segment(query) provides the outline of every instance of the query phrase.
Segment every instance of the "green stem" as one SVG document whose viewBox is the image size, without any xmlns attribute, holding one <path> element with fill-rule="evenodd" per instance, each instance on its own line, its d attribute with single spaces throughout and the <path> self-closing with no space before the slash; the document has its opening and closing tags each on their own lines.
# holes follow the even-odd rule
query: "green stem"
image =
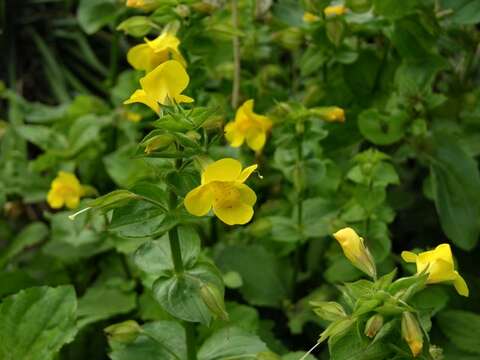
<svg viewBox="0 0 480 360">
<path fill-rule="evenodd" d="M 294 257 L 294 264 L 292 284 L 292 299 L 295 299 L 295 295 L 296 285 L 298 274 L 300 269 L 301 261 L 301 246 L 303 243 L 303 180 L 304 179 L 300 178 L 300 182 L 297 189 L 297 228 L 300 234 L 302 235 L 300 241 L 295 250 Z M 303 123 L 300 127 L 300 131 L 297 130 L 298 135 L 297 148 L 297 171 L 298 171 L 303 160 Z M 302 177 L 302 174 L 299 175 Z"/>
<path fill-rule="evenodd" d="M 196 360 L 196 348 L 195 331 L 195 327 L 193 323 L 187 322 L 185 324 L 186 335 L 187 353 L 187 359 L 190 360 Z"/>
<path fill-rule="evenodd" d="M 178 234 L 178 230 L 177 225 L 168 231 L 169 240 L 171 251 L 172 260 L 174 265 L 174 270 L 177 276 L 184 276 L 184 268 L 183 264 L 180 244 Z M 193 323 L 188 322 L 184 322 L 186 334 L 187 360 L 196 360 L 196 351 L 195 328 Z M 175 209 L 177 205 L 177 197 L 174 191 L 170 189 L 169 200 L 169 207 L 171 211 Z M 182 159 L 177 159 L 175 162 L 175 167 L 178 171 L 182 166 Z"/>
</svg>

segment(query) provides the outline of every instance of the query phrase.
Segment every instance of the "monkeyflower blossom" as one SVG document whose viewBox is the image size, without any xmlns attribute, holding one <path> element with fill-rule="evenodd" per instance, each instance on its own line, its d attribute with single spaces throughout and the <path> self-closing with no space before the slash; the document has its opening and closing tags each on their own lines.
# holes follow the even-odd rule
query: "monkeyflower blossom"
<svg viewBox="0 0 480 360">
<path fill-rule="evenodd" d="M 272 122 L 268 117 L 253 113 L 254 100 L 250 99 L 238 108 L 234 121 L 227 124 L 224 129 L 226 138 L 232 147 L 240 147 L 244 142 L 246 140 L 248 146 L 253 150 L 259 152 L 263 147 L 265 145 L 267 133 L 272 128 Z"/>
<path fill-rule="evenodd" d="M 342 15 L 346 13 L 347 9 L 344 5 L 333 5 L 325 8 L 324 11 L 325 16 L 329 17 Z"/>
<path fill-rule="evenodd" d="M 77 207 L 81 197 L 85 195 L 85 188 L 80 183 L 76 176 L 72 173 L 60 171 L 55 179 L 52 181 L 50 189 L 47 196 L 47 201 L 50 206 L 55 209 L 62 208 L 64 205 L 70 209 L 73 209 Z"/>
<path fill-rule="evenodd" d="M 184 204 L 188 212 L 196 216 L 205 216 L 213 207 L 213 212 L 220 220 L 229 225 L 244 224 L 250 221 L 253 216 L 253 206 L 256 201 L 256 195 L 254 191 L 244 184 L 253 171 L 257 170 L 257 165 L 252 165 L 242 170 L 242 166 L 240 162 L 231 158 L 225 158 L 206 166 L 201 176 L 201 185 L 190 191 L 185 198 Z"/>
<path fill-rule="evenodd" d="M 176 60 L 186 67 L 186 62 L 179 50 L 180 41 L 171 30 L 167 28 L 158 37 L 151 41 L 145 38 L 145 43 L 134 46 L 127 52 L 127 60 L 131 66 L 138 70 L 143 70 L 147 72 L 151 71 L 161 64 L 171 59 Z"/>
<path fill-rule="evenodd" d="M 303 21 L 307 23 L 312 23 L 318 21 L 320 19 L 319 16 L 316 15 L 310 12 L 304 12 L 303 17 Z"/>
<path fill-rule="evenodd" d="M 159 113 L 160 105 L 171 105 L 174 103 L 189 103 L 195 101 L 182 93 L 189 84 L 189 77 L 184 67 L 177 60 L 168 60 L 160 65 L 140 79 L 141 89 L 137 89 L 123 104 L 127 104 L 139 102 L 148 106 L 157 113 Z"/>
<path fill-rule="evenodd" d="M 441 283 L 444 282 L 452 283 L 457 291 L 460 295 L 468 297 L 469 293 L 468 287 L 465 281 L 461 276 L 454 268 L 454 263 L 450 245 L 445 243 L 438 246 L 433 250 L 428 251 L 417 254 L 407 251 L 403 251 L 401 255 L 404 261 L 411 263 L 416 263 L 417 273 L 425 271 L 428 273 L 427 284 Z"/>
<path fill-rule="evenodd" d="M 339 242 L 345 255 L 353 265 L 375 279 L 376 276 L 376 267 L 373 258 L 364 243 L 364 239 L 358 236 L 356 232 L 351 228 L 347 227 L 340 230 L 333 234 L 334 238 Z"/>
</svg>

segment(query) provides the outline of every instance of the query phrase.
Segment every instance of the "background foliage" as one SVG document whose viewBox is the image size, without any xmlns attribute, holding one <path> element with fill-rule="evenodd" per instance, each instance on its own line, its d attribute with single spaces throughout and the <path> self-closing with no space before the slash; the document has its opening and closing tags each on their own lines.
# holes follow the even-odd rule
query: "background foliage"
<svg viewBox="0 0 480 360">
<path fill-rule="evenodd" d="M 413 301 L 417 307 L 432 315 L 430 343 L 442 347 L 445 359 L 472 360 L 480 356 L 477 335 L 480 331 L 478 266 L 480 222 L 480 178 L 477 159 L 480 154 L 480 49 L 480 3 L 476 0 L 406 0 L 349 0 L 347 14 L 326 18 L 323 11 L 330 1 L 238 0 L 239 27 L 232 26 L 232 1 L 163 0 L 153 13 L 129 8 L 116 0 L 0 1 L 1 42 L 0 157 L 0 358 L 5 359 L 116 359 L 187 359 L 186 331 L 195 331 L 199 359 L 271 358 L 297 359 L 313 344 L 327 324 L 313 313 L 309 301 L 331 301 L 339 299 L 338 283 L 359 280 L 363 275 L 349 263 L 330 234 L 344 226 L 354 226 L 366 240 L 382 276 L 396 267 L 406 276 L 416 270 L 402 263 L 398 255 L 404 249 L 428 249 L 446 241 L 452 245 L 460 270 L 470 287 L 470 298 L 459 298 L 450 287 L 436 286 L 419 293 Z M 163 27 L 176 22 L 191 81 L 186 93 L 195 99 L 190 125 L 182 128 L 174 115 L 160 119 L 143 105 L 126 107 L 122 104 L 137 87 L 142 73 L 131 69 L 125 59 L 129 47 L 160 34 Z M 228 227 L 214 218 L 194 218 L 182 210 L 165 215 L 151 200 L 168 207 L 168 191 L 181 198 L 200 181 L 194 164 L 206 158 L 235 157 L 245 165 L 258 163 L 261 176 L 249 180 L 258 197 L 254 220 L 246 226 Z M 275 122 L 262 154 L 229 147 L 223 138 L 223 124 L 233 119 L 232 88 L 234 69 L 232 39 L 239 39 L 241 60 L 239 100 L 255 99 L 255 112 L 268 115 Z M 186 272 L 224 288 L 229 321 L 218 320 L 200 298 L 182 297 L 182 285 L 166 274 L 172 267 L 166 232 L 177 224 Z M 70 220 L 71 211 L 54 211 L 44 202 L 51 182 L 59 170 L 72 171 L 99 196 L 117 189 L 129 189 L 94 203 L 101 211 L 85 212 Z M 141 139 L 159 127 L 180 133 L 176 141 L 182 142 L 183 152 L 170 157 L 190 157 L 179 171 L 163 150 L 142 157 Z M 322 359 L 350 359 L 354 349 L 366 348 L 361 336 L 353 332 L 329 349 L 323 345 L 315 356 Z M 102 330 L 129 319 L 141 324 L 141 334 L 132 341 L 120 341 Z M 346 110 L 346 123 L 324 122 L 315 110 L 321 106 L 338 106 Z M 388 348 L 358 359 L 409 358 L 409 352 Z M 186 330 L 174 317 L 203 324 Z M 307 23 L 302 18 L 306 10 L 319 18 Z M 140 122 L 131 121 L 132 111 L 143 118 Z M 132 196 L 147 198 L 151 202 L 131 200 Z M 93 204 L 84 199 L 80 208 Z"/>
</svg>

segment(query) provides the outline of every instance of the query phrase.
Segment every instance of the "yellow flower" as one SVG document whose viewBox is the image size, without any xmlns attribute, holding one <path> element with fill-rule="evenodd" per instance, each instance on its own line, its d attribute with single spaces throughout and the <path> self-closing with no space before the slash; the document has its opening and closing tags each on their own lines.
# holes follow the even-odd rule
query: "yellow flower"
<svg viewBox="0 0 480 360">
<path fill-rule="evenodd" d="M 250 99 L 245 102 L 236 112 L 235 121 L 228 123 L 225 127 L 225 135 L 231 146 L 238 147 L 242 145 L 245 140 L 250 148 L 255 151 L 260 151 L 263 147 L 266 141 L 267 132 L 272 128 L 272 122 L 268 117 L 256 114 L 253 112 L 254 100 Z"/>
<path fill-rule="evenodd" d="M 452 282 L 455 288 L 460 295 L 465 296 L 469 296 L 469 290 L 465 281 L 458 272 L 454 270 L 454 264 L 451 249 L 449 244 L 441 244 L 433 250 L 428 251 L 417 254 L 407 251 L 403 251 L 401 255 L 404 261 L 416 263 L 418 274 L 425 270 L 427 271 L 428 275 L 427 283 L 431 284 L 445 282 Z"/>
<path fill-rule="evenodd" d="M 329 6 L 324 9 L 324 12 L 325 16 L 329 17 L 330 16 L 337 16 L 345 14 L 347 9 L 344 5 L 332 5 L 334 6 Z"/>
<path fill-rule="evenodd" d="M 213 208 L 214 214 L 227 225 L 244 224 L 250 221 L 253 215 L 253 206 L 256 201 L 256 194 L 244 183 L 248 178 L 252 172 L 256 170 L 257 165 L 250 166 L 242 170 L 242 166 L 240 162 L 231 158 L 226 158 L 217 161 L 207 166 L 203 172 L 201 178 L 201 185 L 190 191 L 185 198 L 184 203 L 187 211 L 196 216 L 204 216 Z"/>
<path fill-rule="evenodd" d="M 154 40 L 150 41 L 145 39 L 146 43 L 137 45 L 130 49 L 127 54 L 127 61 L 136 69 L 148 72 L 154 69 L 159 65 L 171 59 L 177 60 L 186 68 L 186 63 L 178 48 L 180 44 L 180 40 L 170 31 L 166 30 Z"/>
<path fill-rule="evenodd" d="M 401 330 L 402 336 L 409 346 L 412 353 L 415 358 L 422 352 L 423 346 L 423 336 L 418 322 L 413 314 L 409 312 L 402 313 Z"/>
<path fill-rule="evenodd" d="M 147 11 L 149 11 L 154 9 L 159 6 L 158 1 L 154 0 L 127 0 L 126 5 L 128 7 L 141 9 Z"/>
<path fill-rule="evenodd" d="M 312 23 L 318 21 L 320 19 L 319 16 L 316 15 L 310 12 L 304 12 L 303 19 L 304 22 L 308 23 Z"/>
<path fill-rule="evenodd" d="M 126 111 L 125 114 L 125 118 L 130 121 L 136 123 L 137 123 L 141 121 L 142 117 L 141 115 L 135 112 L 130 111 Z"/>
<path fill-rule="evenodd" d="M 124 103 L 125 104 L 140 102 L 148 106 L 158 114 L 160 109 L 159 104 L 164 105 L 171 105 L 173 102 L 178 103 L 189 103 L 194 101 L 191 98 L 180 93 L 188 86 L 189 81 L 189 77 L 184 67 L 177 60 L 168 60 L 160 65 L 140 79 L 141 89 L 136 90 Z"/>
<path fill-rule="evenodd" d="M 60 171 L 55 179 L 52 181 L 50 190 L 47 196 L 47 201 L 52 208 L 57 209 L 63 207 L 64 205 L 71 209 L 77 208 L 81 197 L 85 194 L 85 190 L 73 173 Z"/>
<path fill-rule="evenodd" d="M 345 255 L 352 264 L 370 276 L 374 278 L 376 277 L 376 267 L 373 259 L 368 249 L 364 243 L 364 239 L 358 236 L 356 232 L 351 228 L 347 227 L 340 230 L 333 234 L 335 238 L 340 244 Z"/>
</svg>

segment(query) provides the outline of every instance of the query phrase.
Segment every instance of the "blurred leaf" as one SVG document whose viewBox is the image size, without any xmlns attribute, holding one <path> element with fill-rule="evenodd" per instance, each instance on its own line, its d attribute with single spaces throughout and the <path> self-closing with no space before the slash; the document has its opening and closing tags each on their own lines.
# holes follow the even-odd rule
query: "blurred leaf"
<svg viewBox="0 0 480 360">
<path fill-rule="evenodd" d="M 478 341 L 478 334 L 480 331 L 480 315 L 471 312 L 460 310 L 447 310 L 439 313 L 436 318 L 437 318 L 438 324 L 443 333 L 460 349 L 469 353 L 480 354 L 480 344 Z"/>
<path fill-rule="evenodd" d="M 77 13 L 77 18 L 80 25 L 87 34 L 92 34 L 98 31 L 99 29 L 113 21 L 122 9 L 120 6 L 118 6 L 115 0 L 80 0 Z"/>
<path fill-rule="evenodd" d="M 42 287 L 35 287 L 23 290 L 4 299 L 0 305 L 0 351 L 0 358 L 6 360 L 28 359 L 33 360 L 51 360 L 65 343 L 72 341 L 77 331 L 75 326 L 76 308 L 77 304 L 74 290 L 72 286 L 61 286 L 56 288 Z"/>
</svg>

